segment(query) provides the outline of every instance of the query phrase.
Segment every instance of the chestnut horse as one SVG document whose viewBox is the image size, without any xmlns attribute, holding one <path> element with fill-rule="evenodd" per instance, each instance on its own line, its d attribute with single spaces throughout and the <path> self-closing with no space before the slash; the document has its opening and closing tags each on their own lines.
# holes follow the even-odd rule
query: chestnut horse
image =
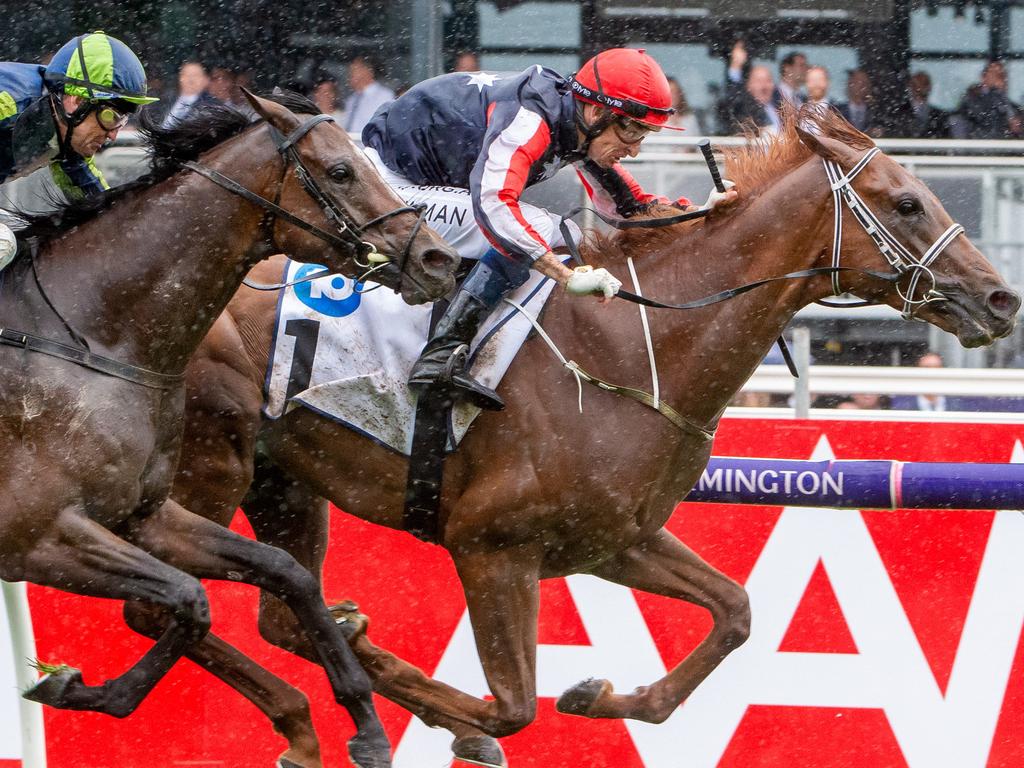
<svg viewBox="0 0 1024 768">
<path fill-rule="evenodd" d="M 255 584 L 289 603 L 330 680 L 337 701 L 348 709 L 358 729 L 349 746 L 354 760 L 364 768 L 390 766 L 388 742 L 373 705 L 369 681 L 321 599 L 317 581 L 286 552 L 244 538 L 191 513 L 168 497 L 180 448 L 185 402 L 184 366 L 247 273 L 257 261 L 283 249 L 300 260 L 324 263 L 353 277 L 365 272 L 367 251 L 404 255 L 404 269 L 381 270 L 378 275 L 413 303 L 435 299 L 451 288 L 457 257 L 385 183 L 340 128 L 313 117 L 301 118 L 277 102 L 249 97 L 263 121 L 254 125 L 234 110 L 213 108 L 173 129 L 149 128 L 154 174 L 95 205 L 68 205 L 53 219 L 35 222 L 27 233 L 42 238 L 5 269 L 0 286 L 0 441 L 7 470 L 0 475 L 0 579 L 29 581 L 88 596 L 141 601 L 166 609 L 172 618 L 154 646 L 124 674 L 97 686 L 84 685 L 80 671 L 55 666 L 25 695 L 55 707 L 98 711 L 120 717 L 130 714 L 179 657 L 209 630 L 209 603 L 197 578 L 229 579 Z M 332 217 L 377 224 L 345 232 Z M 254 203 L 253 193 L 281 206 L 271 210 Z M 231 178 L 242 193 L 211 182 Z M 303 167 L 313 184 L 290 171 Z"/>
<path fill-rule="evenodd" d="M 692 602 L 709 610 L 715 624 L 703 642 L 662 679 L 630 693 L 615 692 L 607 681 L 585 681 L 559 699 L 560 711 L 590 717 L 663 721 L 748 634 L 750 613 L 744 588 L 710 566 L 663 527 L 677 504 L 697 481 L 711 453 L 711 436 L 723 410 L 800 307 L 834 294 L 833 274 L 844 292 L 891 305 L 956 335 L 966 347 L 986 344 L 1011 332 L 1020 302 L 922 183 L 837 116 L 802 116 L 815 130 L 807 133 L 791 116 L 779 137 L 728 152 L 727 167 L 743 201 L 700 222 L 594 238 L 583 251 L 588 262 L 620 273 L 631 255 L 644 293 L 677 302 L 781 273 L 818 268 L 823 272 L 766 285 L 725 303 L 687 312 L 649 310 L 651 333 L 661 379 L 661 397 L 685 419 L 682 430 L 654 410 L 598 388 L 584 392 L 584 414 L 578 413 L 576 383 L 540 338 L 528 340 L 500 386 L 509 408 L 481 414 L 446 467 L 440 536 L 461 578 L 479 653 L 493 700 L 479 700 L 435 681 L 356 634 L 352 643 L 379 691 L 430 723 L 454 731 L 456 756 L 489 766 L 505 764 L 495 737 L 514 733 L 533 720 L 539 580 L 585 572 L 631 588 Z M 317 573 L 325 550 L 326 498 L 358 518 L 401 529 L 408 459 L 302 407 L 273 422 L 261 421 L 262 387 L 275 321 L 275 299 L 244 289 L 233 299 L 190 365 L 187 446 L 173 489 L 173 498 L 225 525 L 241 502 L 259 538 L 287 549 Z M 649 369 L 637 307 L 620 300 L 604 307 L 555 292 L 544 311 L 543 326 L 568 358 L 599 378 L 642 389 Z M 209 635 L 190 656 L 253 698 L 290 742 L 289 759 L 306 768 L 321 765 L 302 696 L 252 665 L 243 669 L 221 641 Z M 862 200 L 921 267 L 906 267 L 899 282 L 889 272 L 895 246 L 872 238 L 843 204 L 837 242 L 844 272 L 825 274 L 834 260 L 835 206 L 826 166 L 834 174 L 857 172 L 851 183 Z M 313 659 L 282 603 L 266 598 L 260 628 L 270 641 Z M 152 633 L 161 623 L 129 610 L 128 619 L 138 630 Z M 281 263 L 266 262 L 252 273 L 264 281 L 281 272 Z"/>
</svg>

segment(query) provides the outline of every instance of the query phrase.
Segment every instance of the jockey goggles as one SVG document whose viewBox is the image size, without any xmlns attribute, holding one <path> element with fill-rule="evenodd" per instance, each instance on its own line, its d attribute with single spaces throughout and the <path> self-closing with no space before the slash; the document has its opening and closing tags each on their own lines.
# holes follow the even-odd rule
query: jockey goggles
<svg viewBox="0 0 1024 768">
<path fill-rule="evenodd" d="M 617 116 L 610 126 L 620 141 L 627 144 L 636 144 L 640 142 L 648 135 L 657 129 L 650 126 L 639 122 L 627 117 Z"/>
<path fill-rule="evenodd" d="M 130 114 L 122 112 L 108 104 L 98 104 L 93 109 L 96 119 L 99 124 L 105 131 L 110 132 L 121 129 L 126 125 L 130 118 Z"/>
</svg>

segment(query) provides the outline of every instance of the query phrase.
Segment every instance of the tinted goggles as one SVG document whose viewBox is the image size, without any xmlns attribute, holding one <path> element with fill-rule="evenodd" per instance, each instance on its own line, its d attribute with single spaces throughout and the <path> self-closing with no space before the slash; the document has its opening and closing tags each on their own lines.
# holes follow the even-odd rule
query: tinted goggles
<svg viewBox="0 0 1024 768">
<path fill-rule="evenodd" d="M 638 143 L 653 131 L 652 127 L 627 117 L 617 116 L 612 123 L 612 128 L 617 136 L 623 143 L 632 144 Z"/>
<path fill-rule="evenodd" d="M 95 107 L 94 112 L 98 123 L 104 130 L 109 132 L 118 130 L 126 125 L 130 118 L 130 113 L 120 111 L 112 106 L 102 104 Z"/>
</svg>

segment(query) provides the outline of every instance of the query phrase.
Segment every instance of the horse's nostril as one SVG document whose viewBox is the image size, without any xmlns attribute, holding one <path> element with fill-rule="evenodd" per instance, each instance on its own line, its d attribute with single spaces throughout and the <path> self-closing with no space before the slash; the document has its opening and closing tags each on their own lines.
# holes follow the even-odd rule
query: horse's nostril
<svg viewBox="0 0 1024 768">
<path fill-rule="evenodd" d="M 1021 299 L 1020 295 L 1012 291 L 999 289 L 992 292 L 988 298 L 988 307 L 996 314 L 1005 317 L 1015 316 L 1021 305 Z"/>
<path fill-rule="evenodd" d="M 423 255 L 422 260 L 424 267 L 428 272 L 436 273 L 451 272 L 456 261 L 451 252 L 439 249 L 430 249 Z"/>
</svg>

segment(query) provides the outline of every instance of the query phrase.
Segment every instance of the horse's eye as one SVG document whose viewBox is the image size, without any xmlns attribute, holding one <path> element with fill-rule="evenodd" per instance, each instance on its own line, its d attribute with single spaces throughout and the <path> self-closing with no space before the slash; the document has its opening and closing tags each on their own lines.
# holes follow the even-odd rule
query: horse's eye
<svg viewBox="0 0 1024 768">
<path fill-rule="evenodd" d="M 904 216 L 909 216 L 921 212 L 921 208 L 920 203 L 915 199 L 907 198 L 900 201 L 897 206 L 898 213 Z"/>
<path fill-rule="evenodd" d="M 346 165 L 342 164 L 334 167 L 329 170 L 328 174 L 333 181 L 340 182 L 346 182 L 350 180 L 352 176 L 351 169 Z"/>
</svg>

